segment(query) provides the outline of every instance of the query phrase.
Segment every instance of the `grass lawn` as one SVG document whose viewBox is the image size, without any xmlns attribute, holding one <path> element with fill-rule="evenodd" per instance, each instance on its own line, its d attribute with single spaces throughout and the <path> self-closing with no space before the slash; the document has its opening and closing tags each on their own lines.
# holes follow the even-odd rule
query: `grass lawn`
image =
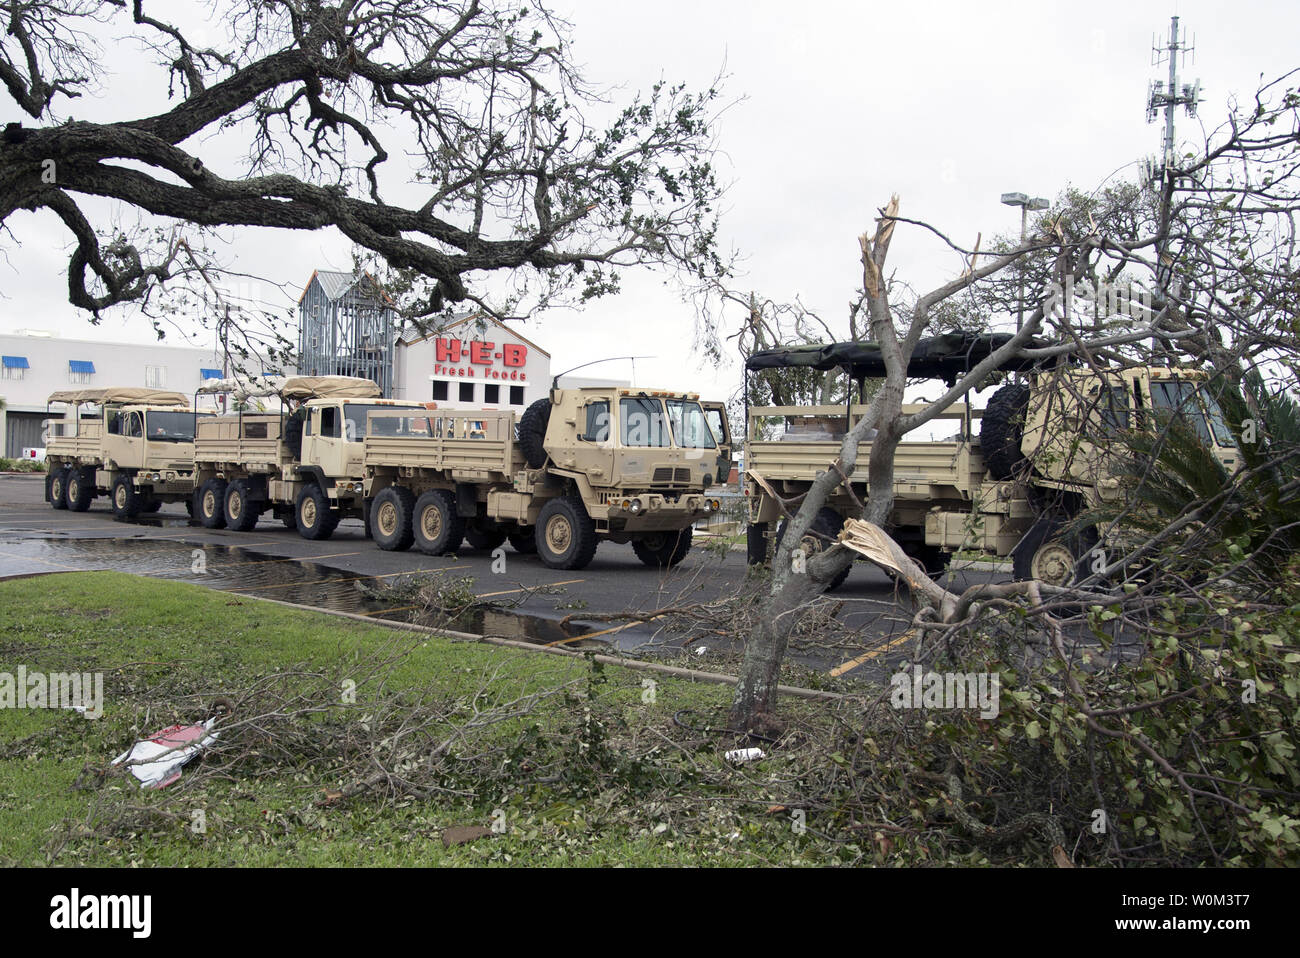
<svg viewBox="0 0 1300 958">
<path fill-rule="evenodd" d="M 701 731 L 702 722 L 719 721 L 731 689 L 569 659 L 385 629 L 191 586 L 108 572 L 60 574 L 0 583 L 0 672 L 102 672 L 105 714 L 95 721 L 61 709 L 0 709 L 0 864 L 157 865 L 783 864 L 834 862 L 844 846 L 820 842 L 771 806 L 782 757 L 733 768 L 720 757 L 737 740 Z M 149 732 L 203 718 L 220 697 L 235 706 L 217 746 L 165 790 L 145 790 L 111 759 Z M 498 824 L 500 832 L 444 848 L 444 828 Z M 815 722 L 819 705 L 787 701 L 782 710 Z"/>
</svg>

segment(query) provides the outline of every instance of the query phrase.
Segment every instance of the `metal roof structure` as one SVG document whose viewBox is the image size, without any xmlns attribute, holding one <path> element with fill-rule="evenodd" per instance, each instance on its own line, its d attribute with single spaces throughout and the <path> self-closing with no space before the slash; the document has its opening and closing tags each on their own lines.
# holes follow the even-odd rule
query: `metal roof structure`
<svg viewBox="0 0 1300 958">
<path fill-rule="evenodd" d="M 322 270 L 315 270 L 299 300 L 299 332 L 298 371 L 307 377 L 347 376 L 369 380 L 378 385 L 381 396 L 392 396 L 396 314 L 393 301 L 370 274 Z"/>
</svg>

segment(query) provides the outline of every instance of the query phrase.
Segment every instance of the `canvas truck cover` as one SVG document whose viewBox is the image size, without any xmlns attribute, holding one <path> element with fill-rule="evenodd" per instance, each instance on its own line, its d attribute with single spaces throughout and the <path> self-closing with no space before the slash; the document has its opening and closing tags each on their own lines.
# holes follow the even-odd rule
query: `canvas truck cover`
<svg viewBox="0 0 1300 958">
<path fill-rule="evenodd" d="M 839 367 L 848 371 L 853 378 L 883 378 L 887 373 L 880 346 L 877 342 L 842 342 L 783 347 L 756 352 L 747 359 L 746 369 L 753 370 L 799 367 L 825 371 Z M 979 333 L 955 331 L 919 340 L 907 368 L 908 378 L 941 379 L 951 384 L 1013 338 L 1011 333 Z M 1026 371 L 1039 361 L 1017 357 L 1001 365 L 1000 369 Z M 1030 340 L 1026 348 L 1039 348 L 1045 344 Z"/>
<path fill-rule="evenodd" d="M 360 399 L 381 398 L 382 394 L 378 385 L 369 379 L 341 376 L 320 376 L 316 377 L 292 377 L 286 380 L 279 394 L 286 399 L 304 400 L 314 398 L 356 398 Z"/>
<path fill-rule="evenodd" d="M 112 403 L 171 406 L 175 405 L 186 406 L 189 401 L 187 397 L 179 393 L 142 387 L 108 387 L 89 389 L 56 391 L 49 396 L 47 402 L 52 403 L 59 402 L 72 404 L 91 403 L 101 404 Z"/>
<path fill-rule="evenodd" d="M 255 397 L 266 397 L 278 395 L 285 382 L 284 376 L 267 376 L 249 375 L 207 380 L 197 391 L 198 394 L 229 394 L 240 400 Z"/>
<path fill-rule="evenodd" d="M 301 400 L 316 398 L 352 398 L 365 399 L 381 397 L 381 390 L 373 381 L 362 378 L 341 376 L 289 377 L 269 376 L 231 377 L 210 381 L 199 388 L 198 393 L 229 393 L 241 398 L 264 396 L 279 396 L 284 399 Z"/>
</svg>

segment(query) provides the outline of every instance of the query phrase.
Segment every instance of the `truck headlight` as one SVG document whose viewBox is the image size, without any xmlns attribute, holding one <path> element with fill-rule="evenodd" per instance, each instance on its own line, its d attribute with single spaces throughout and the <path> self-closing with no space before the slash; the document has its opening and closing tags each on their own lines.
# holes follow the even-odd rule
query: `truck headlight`
<svg viewBox="0 0 1300 958">
<path fill-rule="evenodd" d="M 640 498 L 631 501 L 630 505 L 626 507 L 632 515 L 636 515 L 640 513 L 643 507 Z"/>
</svg>

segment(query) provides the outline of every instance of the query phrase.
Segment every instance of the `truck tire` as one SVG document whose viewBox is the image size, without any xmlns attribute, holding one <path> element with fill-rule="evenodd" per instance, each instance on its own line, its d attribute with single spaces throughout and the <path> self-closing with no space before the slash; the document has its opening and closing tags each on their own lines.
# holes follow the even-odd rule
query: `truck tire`
<svg viewBox="0 0 1300 958">
<path fill-rule="evenodd" d="M 660 532 L 648 533 L 632 542 L 633 549 L 638 558 L 647 566 L 661 568 L 670 568 L 681 562 L 688 554 L 692 544 L 693 528 L 689 526 L 678 532 Z"/>
<path fill-rule="evenodd" d="M 595 524 L 580 499 L 560 497 L 549 500 L 542 508 L 534 532 L 538 553 L 544 564 L 553 569 L 573 570 L 582 569 L 590 563 L 596 551 L 598 540 Z"/>
<path fill-rule="evenodd" d="M 415 507 L 415 496 L 408 488 L 397 486 L 390 486 L 383 489 L 375 498 L 369 510 L 371 536 L 377 547 L 385 551 L 401 551 L 409 549 L 414 541 L 413 519 Z"/>
<path fill-rule="evenodd" d="M 93 470 L 75 469 L 70 470 L 66 480 L 66 490 L 65 497 L 68 509 L 79 512 L 87 511 L 94 498 L 94 487 Z"/>
<path fill-rule="evenodd" d="M 136 492 L 131 477 L 122 474 L 115 481 L 111 490 L 111 506 L 114 516 L 121 519 L 132 519 L 140 513 L 142 505 L 141 498 Z"/>
<path fill-rule="evenodd" d="M 309 483 L 299 495 L 296 504 L 296 524 L 299 535 L 310 540 L 324 540 L 329 538 L 337 527 L 340 520 L 340 514 L 330 506 L 328 498 L 317 483 Z"/>
<path fill-rule="evenodd" d="M 520 554 L 535 554 L 537 550 L 535 528 L 531 526 L 521 527 L 518 532 L 509 534 L 507 538 L 513 550 Z"/>
<path fill-rule="evenodd" d="M 769 524 L 764 522 L 761 523 L 750 523 L 747 527 L 747 564 L 752 566 L 766 564 L 768 560 L 767 551 L 767 535 Z"/>
<path fill-rule="evenodd" d="M 202 527 L 210 529 L 222 529 L 226 526 L 225 506 L 226 480 L 214 478 L 207 480 L 200 486 L 195 498 L 195 514 Z"/>
<path fill-rule="evenodd" d="M 464 519 L 458 515 L 454 495 L 447 490 L 440 489 L 424 492 L 415 503 L 413 520 L 415 544 L 422 552 L 432 555 L 454 554 L 459 548 L 464 536 Z"/>
<path fill-rule="evenodd" d="M 47 475 L 47 498 L 54 510 L 67 510 L 66 486 L 69 469 L 59 465 Z"/>
<path fill-rule="evenodd" d="M 1051 585 L 1068 586 L 1088 577 L 1091 554 L 1098 544 L 1098 536 L 1094 527 L 1089 527 L 1080 532 L 1062 532 L 1067 521 L 1057 516 L 1044 515 L 1037 520 L 1012 552 L 1013 572 L 1016 581 L 1038 580 Z"/>
<path fill-rule="evenodd" d="M 297 531 L 296 509 L 292 508 L 288 508 L 279 513 L 279 518 L 285 528 L 290 531 Z"/>
<path fill-rule="evenodd" d="M 224 511 L 227 527 L 235 531 L 251 531 L 256 525 L 261 511 L 253 497 L 254 493 L 251 484 L 246 479 L 236 479 L 227 486 L 224 502 Z"/>
<path fill-rule="evenodd" d="M 1029 387 L 1023 384 L 1012 383 L 999 388 L 990 400 L 983 416 L 980 433 L 980 447 L 986 469 L 997 480 L 1010 479 L 1022 470 L 1027 460 L 1021 448 L 1023 437 L 1025 415 L 1030 394 Z"/>
<path fill-rule="evenodd" d="M 539 399 L 529 406 L 520 419 L 518 427 L 518 444 L 530 468 L 538 469 L 544 466 L 548 457 L 545 447 L 545 438 L 551 411 L 551 401 L 547 399 Z"/>
<path fill-rule="evenodd" d="M 830 547 L 828 543 L 812 534 L 816 533 L 834 540 L 844 525 L 843 517 L 827 506 L 819 511 L 810 528 L 810 534 L 806 535 L 802 543 L 806 554 L 810 557 Z M 852 567 L 851 563 L 844 570 L 836 575 L 828 584 L 825 591 L 832 591 L 840 587 L 847 578 Z M 788 520 L 783 520 L 778 528 L 775 545 L 779 548 L 784 535 Z"/>
<path fill-rule="evenodd" d="M 142 504 L 141 509 L 142 513 L 150 514 L 157 513 L 161 508 L 163 504 L 162 500 L 150 495 Z"/>
<path fill-rule="evenodd" d="M 507 530 L 499 525 L 488 520 L 473 519 L 467 522 L 464 534 L 465 541 L 475 550 L 491 551 L 502 545 L 507 540 Z"/>
</svg>

